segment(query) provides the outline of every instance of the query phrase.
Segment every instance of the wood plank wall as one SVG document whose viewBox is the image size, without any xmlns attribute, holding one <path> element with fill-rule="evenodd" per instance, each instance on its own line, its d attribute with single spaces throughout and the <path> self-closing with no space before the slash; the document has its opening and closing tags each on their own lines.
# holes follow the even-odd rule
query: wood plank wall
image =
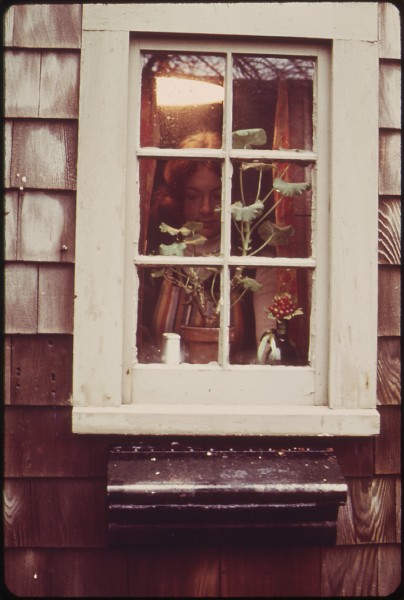
<svg viewBox="0 0 404 600">
<path fill-rule="evenodd" d="M 380 174 L 378 399 L 382 425 L 381 435 L 375 439 L 335 439 L 335 448 L 349 485 L 349 502 L 340 511 L 337 546 L 328 548 L 200 547 L 196 540 L 193 548 L 109 550 L 106 538 L 106 455 L 109 444 L 123 441 L 113 436 L 80 436 L 71 434 L 71 410 L 68 399 L 71 391 L 75 204 L 81 16 L 80 4 L 14 5 L 5 15 L 6 117 L 6 220 L 5 467 L 4 496 L 5 574 L 7 588 L 19 596 L 191 597 L 314 596 L 387 595 L 400 583 L 400 325 L 399 320 L 400 266 L 400 34 L 398 13 L 392 4 L 380 2 Z M 290 440 L 301 445 L 309 440 Z M 285 441 L 270 440 L 271 445 Z"/>
</svg>

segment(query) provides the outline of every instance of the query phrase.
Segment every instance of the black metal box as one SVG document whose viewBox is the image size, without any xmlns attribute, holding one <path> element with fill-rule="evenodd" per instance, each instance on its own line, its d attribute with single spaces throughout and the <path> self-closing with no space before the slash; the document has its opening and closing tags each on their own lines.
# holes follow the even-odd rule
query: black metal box
<svg viewBox="0 0 404 600">
<path fill-rule="evenodd" d="M 115 446 L 109 453 L 107 497 L 108 504 L 109 537 L 111 545 L 131 546 L 157 543 L 164 544 L 196 543 L 201 544 L 240 544 L 253 543 L 282 545 L 287 544 L 322 545 L 335 544 L 339 505 L 347 500 L 347 487 L 334 454 L 330 451 L 303 449 L 278 450 L 274 449 L 224 450 L 185 448 L 175 442 L 169 447 L 163 448 L 136 446 Z"/>
</svg>

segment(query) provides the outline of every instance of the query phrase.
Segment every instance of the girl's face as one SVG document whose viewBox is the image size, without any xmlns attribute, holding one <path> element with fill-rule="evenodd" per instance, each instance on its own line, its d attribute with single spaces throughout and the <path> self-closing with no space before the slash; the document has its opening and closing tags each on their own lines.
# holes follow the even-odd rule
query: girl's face
<svg viewBox="0 0 404 600">
<path fill-rule="evenodd" d="M 221 179 L 213 170 L 206 166 L 201 166 L 188 180 L 185 187 L 183 207 L 184 216 L 186 221 L 194 221 L 201 222 L 203 227 L 200 233 L 210 240 L 220 234 L 220 221 L 221 215 L 220 210 L 215 210 L 221 204 Z"/>
</svg>

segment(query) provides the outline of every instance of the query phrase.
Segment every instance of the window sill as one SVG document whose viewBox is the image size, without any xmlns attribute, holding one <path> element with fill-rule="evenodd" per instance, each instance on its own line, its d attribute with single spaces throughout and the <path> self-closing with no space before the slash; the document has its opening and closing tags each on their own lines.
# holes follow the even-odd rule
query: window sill
<svg viewBox="0 0 404 600">
<path fill-rule="evenodd" d="M 102 407 L 96 406 L 77 406 L 73 408 L 73 432 L 87 434 L 176 435 L 218 435 L 315 436 L 363 436 L 378 435 L 380 428 L 380 417 L 378 411 L 372 408 L 335 409 L 324 406 L 264 406 L 260 405 L 240 406 L 226 405 L 140 404 Z"/>
</svg>

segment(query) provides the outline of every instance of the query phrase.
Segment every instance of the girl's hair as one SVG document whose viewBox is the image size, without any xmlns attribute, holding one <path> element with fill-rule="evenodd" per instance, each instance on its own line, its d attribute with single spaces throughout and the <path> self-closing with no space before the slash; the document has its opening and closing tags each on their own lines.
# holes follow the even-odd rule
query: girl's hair
<svg viewBox="0 0 404 600">
<path fill-rule="evenodd" d="M 152 211 L 153 217 L 158 220 L 158 215 L 170 213 L 172 220 L 180 221 L 182 217 L 181 213 L 184 190 L 188 180 L 200 167 L 207 167 L 221 177 L 221 164 L 219 160 L 203 159 L 181 159 L 169 159 L 164 168 L 163 175 L 165 183 L 158 188 L 154 196 Z M 221 148 L 221 137 L 218 133 L 209 131 L 202 131 L 188 136 L 181 141 L 178 148 L 206 148 L 217 149 Z"/>
</svg>

